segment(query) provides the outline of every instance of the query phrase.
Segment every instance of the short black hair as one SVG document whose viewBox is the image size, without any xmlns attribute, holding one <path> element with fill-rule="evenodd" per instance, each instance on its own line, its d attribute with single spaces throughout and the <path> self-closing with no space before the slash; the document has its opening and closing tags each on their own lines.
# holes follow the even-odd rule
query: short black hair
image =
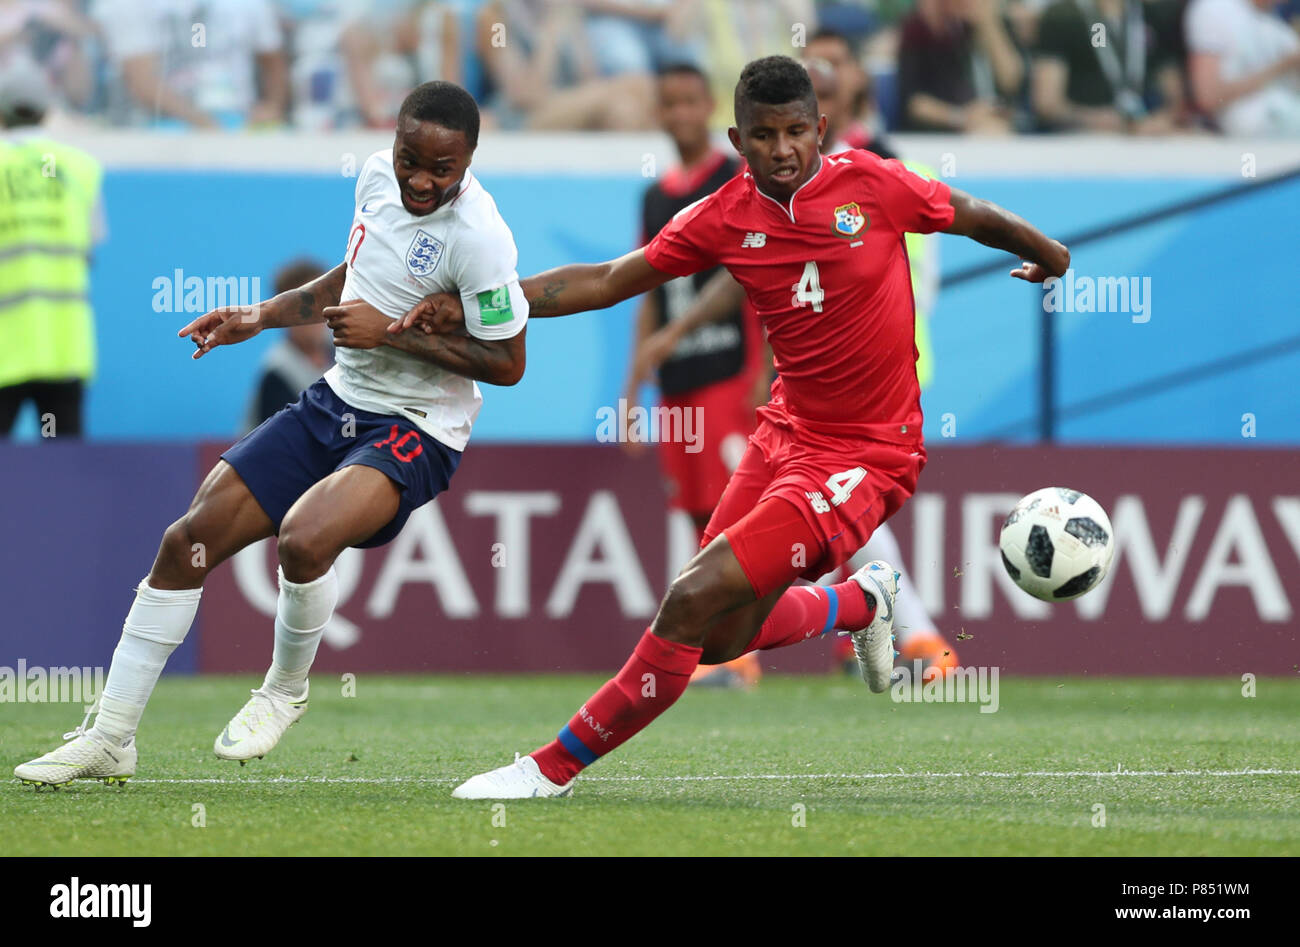
<svg viewBox="0 0 1300 947">
<path fill-rule="evenodd" d="M 450 130 L 463 132 L 471 150 L 477 146 L 480 123 L 480 116 L 477 104 L 468 91 L 454 83 L 440 80 L 424 83 L 411 91 L 402 103 L 398 116 L 399 125 L 406 116 L 419 121 L 430 121 Z"/>
<path fill-rule="evenodd" d="M 665 63 L 656 70 L 656 77 L 660 79 L 672 76 L 691 76 L 697 78 L 707 86 L 711 85 L 709 77 L 698 65 L 687 61 Z"/>
<path fill-rule="evenodd" d="M 805 105 L 813 117 L 818 116 L 817 100 L 808 71 L 803 65 L 791 57 L 780 55 L 761 58 L 748 63 L 743 70 L 735 90 L 734 110 L 738 126 L 747 115 L 754 104 L 783 105 L 793 102 L 799 102 Z"/>
</svg>

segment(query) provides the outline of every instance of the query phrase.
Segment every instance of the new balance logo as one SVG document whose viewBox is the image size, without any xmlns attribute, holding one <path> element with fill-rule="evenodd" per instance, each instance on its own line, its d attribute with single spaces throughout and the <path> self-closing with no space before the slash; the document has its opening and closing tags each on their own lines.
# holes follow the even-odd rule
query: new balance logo
<svg viewBox="0 0 1300 947">
<path fill-rule="evenodd" d="M 830 511 L 830 505 L 824 497 L 819 491 L 804 492 L 811 505 L 815 513 L 819 514 L 823 514 Z"/>
<path fill-rule="evenodd" d="M 742 241 L 741 248 L 760 248 L 765 246 L 767 237 L 766 233 L 760 232 L 747 232 Z"/>
</svg>

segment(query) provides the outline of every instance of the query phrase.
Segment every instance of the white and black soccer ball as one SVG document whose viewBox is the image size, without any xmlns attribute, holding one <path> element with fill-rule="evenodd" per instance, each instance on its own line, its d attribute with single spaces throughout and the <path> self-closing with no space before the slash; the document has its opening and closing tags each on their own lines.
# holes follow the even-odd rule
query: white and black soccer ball
<svg viewBox="0 0 1300 947">
<path fill-rule="evenodd" d="M 1104 509 L 1093 499 L 1080 491 L 1048 486 L 1022 498 L 1006 519 L 1001 531 L 1000 544 L 1003 564 L 1014 582 L 1032 596 L 1050 602 L 1076 598 L 1094 588 L 1106 576 L 1114 551 L 1114 538 L 1110 521 Z"/>
</svg>

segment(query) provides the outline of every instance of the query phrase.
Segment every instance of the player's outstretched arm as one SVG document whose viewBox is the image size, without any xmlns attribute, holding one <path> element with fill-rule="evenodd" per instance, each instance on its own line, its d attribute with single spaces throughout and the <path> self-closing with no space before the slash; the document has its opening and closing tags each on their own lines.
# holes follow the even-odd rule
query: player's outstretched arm
<svg viewBox="0 0 1300 947">
<path fill-rule="evenodd" d="M 1010 276 L 1039 284 L 1049 277 L 1062 277 L 1070 264 L 1070 253 L 1063 244 L 1046 236 L 1022 218 L 991 202 L 952 188 L 951 204 L 954 209 L 954 220 L 945 232 L 966 236 L 988 246 L 1014 253 L 1023 261 L 1021 267 L 1011 271 Z"/>
<path fill-rule="evenodd" d="M 570 264 L 520 280 L 520 285 L 529 304 L 530 318 L 558 316 L 608 307 L 631 297 L 645 293 L 672 278 L 670 274 L 657 270 L 646 261 L 643 250 L 636 250 L 617 259 L 597 264 Z M 427 333 L 459 332 L 463 324 L 463 311 L 459 298 L 453 294 L 436 293 L 425 298 L 402 317 L 392 322 L 388 331 L 395 336 L 418 325 Z"/>
<path fill-rule="evenodd" d="M 178 331 L 179 338 L 191 337 L 198 348 L 192 357 L 198 359 L 215 347 L 246 341 L 264 329 L 323 322 L 325 308 L 338 305 L 346 277 L 346 264 L 341 263 L 333 269 L 307 284 L 251 306 L 224 307 L 204 314 Z"/>
<path fill-rule="evenodd" d="M 530 317 L 550 317 L 607 308 L 627 299 L 647 292 L 672 278 L 671 274 L 655 269 L 647 260 L 643 249 L 638 249 L 616 259 L 597 264 L 571 264 L 553 269 L 519 281 L 530 306 Z"/>
</svg>

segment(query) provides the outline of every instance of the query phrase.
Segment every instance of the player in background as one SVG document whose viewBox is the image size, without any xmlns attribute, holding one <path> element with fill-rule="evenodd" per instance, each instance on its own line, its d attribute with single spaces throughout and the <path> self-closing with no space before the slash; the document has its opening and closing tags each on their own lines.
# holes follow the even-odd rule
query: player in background
<svg viewBox="0 0 1300 947">
<path fill-rule="evenodd" d="M 763 382 L 764 345 L 755 315 L 737 286 L 732 305 L 719 310 L 717 317 L 676 339 L 662 361 L 655 364 L 662 408 L 696 413 L 702 423 L 698 445 L 664 439 L 658 446 L 659 459 L 669 490 L 669 505 L 690 515 L 699 540 L 731 474 L 740 460 L 756 422 L 755 408 L 767 399 L 756 400 L 755 386 Z M 673 139 L 680 161 L 644 191 L 642 206 L 642 247 L 684 207 L 713 193 L 741 169 L 739 157 L 712 146 L 709 123 L 716 108 L 708 77 L 696 66 L 684 64 L 667 67 L 657 77 L 657 118 L 662 129 Z M 652 375 L 644 345 L 655 332 L 681 318 L 710 278 L 723 270 L 715 268 L 664 283 L 642 297 L 635 326 L 635 342 L 623 399 L 628 408 L 637 403 L 639 389 Z M 755 686 L 761 676 L 761 664 L 754 652 L 717 667 L 701 664 L 691 679 L 699 684 Z M 627 443 L 625 449 L 636 454 L 644 445 Z"/>
<path fill-rule="evenodd" d="M 727 134 L 749 169 L 677 216 L 646 247 L 605 263 L 566 265 L 521 281 L 533 315 L 555 316 L 608 307 L 667 281 L 721 264 L 741 283 L 766 328 L 779 375 L 749 447 L 707 526 L 704 547 L 673 581 L 652 623 L 619 673 L 584 703 L 552 742 L 509 765 L 471 778 L 452 793 L 458 798 L 512 798 L 567 795 L 576 774 L 638 733 L 675 702 L 700 662 L 721 663 L 746 652 L 792 645 L 838 629 L 851 632 L 864 678 L 874 693 L 887 690 L 893 665 L 892 632 L 897 574 L 887 563 L 874 562 L 837 586 L 790 586 L 800 576 L 813 580 L 845 562 L 913 492 L 925 459 L 917 378 L 911 283 L 902 236 L 906 232 L 948 231 L 1015 254 L 1023 261 L 1010 275 L 1034 283 L 1063 274 L 1070 263 L 1067 249 L 1008 211 L 861 150 L 823 158 L 818 151 L 825 129 L 808 74 L 796 60 L 776 55 L 747 64 L 734 93 L 736 124 Z M 442 296 L 427 299 L 391 327 L 392 332 L 426 321 L 434 332 L 456 331 L 458 300 Z"/>
<path fill-rule="evenodd" d="M 944 639 L 917 592 L 906 570 L 901 567 L 894 632 L 902 664 L 911 670 L 914 661 L 921 661 L 923 678 L 959 666 L 955 649 Z M 929 315 L 933 310 L 939 287 L 939 234 L 906 233 L 905 238 L 915 309 L 916 368 L 919 387 L 924 390 L 933 376 L 933 356 L 929 333 Z M 854 147 L 838 133 L 852 127 L 840 86 L 846 71 L 823 59 L 807 58 L 803 61 L 809 72 L 821 113 L 827 117 L 827 131 L 820 148 L 823 155 L 837 155 Z M 901 563 L 901 549 L 888 523 L 882 523 L 867 543 L 845 566 L 854 570 L 875 559 Z M 833 644 L 834 657 L 848 672 L 856 667 L 850 640 L 838 637 Z M 897 156 L 879 136 L 870 141 L 868 150 L 888 159 Z M 904 161 L 905 166 L 924 177 L 934 177 L 932 170 L 916 162 Z M 823 37 L 819 45 L 826 48 L 829 42 Z"/>
<path fill-rule="evenodd" d="M 288 328 L 277 343 L 264 353 L 259 367 L 260 371 L 248 409 L 245 433 L 252 430 L 298 398 L 303 391 L 320 378 L 333 361 L 328 329 L 323 323 L 311 323 Z M 320 277 L 329 268 L 314 260 L 304 258 L 292 261 L 280 267 L 274 275 L 274 290 L 277 295 L 293 290 Z"/>
<path fill-rule="evenodd" d="M 862 67 L 859 46 L 845 35 L 832 29 L 819 29 L 809 39 L 802 52 L 804 62 L 821 60 L 830 64 L 836 74 L 832 101 L 822 102 L 823 113 L 834 118 L 828 118 L 827 137 L 849 148 L 863 148 L 885 159 L 898 157 L 883 139 L 873 131 L 870 118 L 875 105 L 871 78 Z"/>
<path fill-rule="evenodd" d="M 448 488 L 482 401 L 476 381 L 513 386 L 524 373 L 527 305 L 517 280 L 515 243 L 492 198 L 468 170 L 478 138 L 479 112 L 470 93 L 451 83 L 433 82 L 414 89 L 401 106 L 394 147 L 369 156 L 357 178 L 354 216 L 343 262 L 309 284 L 254 306 L 212 310 L 179 331 L 197 344 L 195 358 L 263 331 L 325 321 L 333 330 L 337 364 L 293 405 L 283 409 L 224 453 L 202 484 L 189 510 L 165 531 L 153 568 L 137 588 L 91 727 L 88 716 L 60 748 L 14 769 L 25 782 L 59 785 L 78 778 L 122 782 L 136 772 L 138 723 L 164 665 L 191 628 L 207 573 L 243 547 L 278 535 L 279 585 L 272 663 L 263 683 L 213 742 L 219 758 L 242 761 L 267 753 L 307 708 L 309 670 L 339 594 L 333 562 L 345 548 L 382 546 L 396 535 L 413 510 Z M 393 322 L 430 292 L 456 293 L 465 312 L 464 334 L 443 336 L 387 331 Z"/>
</svg>

